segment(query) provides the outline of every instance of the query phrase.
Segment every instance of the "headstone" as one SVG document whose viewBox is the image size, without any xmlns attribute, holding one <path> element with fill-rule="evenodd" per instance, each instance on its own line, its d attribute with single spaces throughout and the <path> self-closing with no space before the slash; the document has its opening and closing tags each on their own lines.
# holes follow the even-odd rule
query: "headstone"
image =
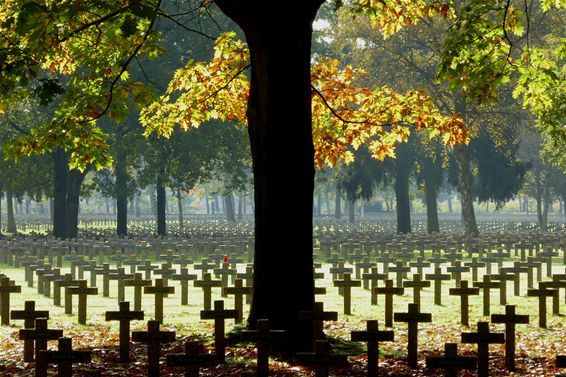
<svg viewBox="0 0 566 377">
<path fill-rule="evenodd" d="M 303 311 L 299 312 L 299 320 L 304 321 L 308 321 L 312 322 L 313 326 L 313 341 L 320 340 L 324 340 L 325 336 L 323 330 L 323 321 L 336 321 L 338 317 L 337 312 L 324 312 L 323 302 L 315 302 L 314 307 L 312 311 Z"/>
<path fill-rule="evenodd" d="M 25 341 L 30 340 L 35 341 L 35 359 L 37 360 L 40 351 L 47 349 L 47 342 L 50 340 L 55 340 L 63 336 L 63 330 L 49 329 L 46 318 L 39 318 L 35 320 L 35 329 L 23 329 L 19 330 L 19 338 Z M 44 376 L 47 374 L 46 365 L 40 365 L 39 368 L 36 364 L 36 375 Z"/>
<path fill-rule="evenodd" d="M 458 370 L 473 370 L 477 369 L 477 359 L 472 356 L 458 356 L 458 347 L 456 343 L 445 343 L 445 347 L 444 356 L 426 356 L 426 367 L 433 369 L 445 369 L 445 377 L 458 377 Z"/>
<path fill-rule="evenodd" d="M 367 376 L 370 377 L 377 376 L 378 374 L 379 342 L 390 341 L 394 341 L 394 331 L 378 331 L 378 320 L 367 320 L 367 331 L 351 331 L 351 341 L 366 342 L 367 344 Z"/>
<path fill-rule="evenodd" d="M 119 303 L 119 311 L 109 311 L 105 312 L 105 321 L 119 321 L 119 362 L 129 362 L 130 346 L 130 322 L 133 320 L 140 320 L 144 319 L 144 311 L 130 311 L 130 302 L 124 301 Z"/>
<path fill-rule="evenodd" d="M 361 287 L 361 281 L 357 280 L 351 280 L 351 273 L 343 273 L 343 280 L 334 280 L 334 287 L 342 288 L 343 292 L 344 310 L 344 315 L 351 315 L 351 289 L 354 287 Z"/>
<path fill-rule="evenodd" d="M 375 294 L 385 294 L 385 327 L 393 327 L 393 295 L 403 295 L 405 289 L 397 287 L 393 287 L 393 281 L 389 279 L 386 282 L 385 287 L 375 287 Z"/>
<path fill-rule="evenodd" d="M 490 289 L 500 289 L 500 283 L 496 282 L 492 282 L 490 275 L 483 275 L 483 282 L 473 282 L 473 286 L 482 290 L 483 306 L 483 316 L 490 316 Z"/>
<path fill-rule="evenodd" d="M 449 288 L 449 295 L 455 295 L 460 296 L 461 323 L 461 324 L 465 326 L 469 326 L 469 296 L 474 295 L 479 295 L 479 288 L 468 288 L 468 281 L 464 280 L 460 282 L 460 287 L 456 288 Z"/>
<path fill-rule="evenodd" d="M 155 279 L 155 286 L 148 286 L 144 287 L 144 294 L 154 294 L 155 317 L 154 319 L 160 323 L 163 323 L 163 307 L 164 299 L 165 295 L 174 293 L 174 287 L 169 287 L 165 286 L 162 279 Z"/>
<path fill-rule="evenodd" d="M 242 279 L 234 279 L 234 287 L 227 287 L 223 288 L 226 295 L 234 295 L 235 304 L 234 307 L 239 313 L 236 319 L 235 323 L 242 323 L 243 317 L 243 299 L 244 295 L 251 294 L 254 288 L 250 287 L 244 287 Z"/>
<path fill-rule="evenodd" d="M 489 322 L 478 322 L 477 326 L 479 330 L 475 333 L 461 333 L 461 343 L 470 343 L 477 344 L 478 375 L 478 377 L 485 377 L 489 376 L 489 344 L 502 344 L 505 342 L 505 338 L 504 334 L 498 333 L 491 333 L 489 330 Z"/>
<path fill-rule="evenodd" d="M 413 280 L 408 280 L 403 282 L 403 288 L 413 288 L 413 303 L 414 303 L 420 306 L 421 292 L 422 288 L 430 287 L 431 284 L 430 281 L 425 280 L 421 280 L 421 275 L 419 273 L 413 274 Z"/>
<path fill-rule="evenodd" d="M 546 301 L 547 297 L 552 297 L 555 293 L 555 289 L 548 289 L 543 285 L 539 284 L 539 289 L 528 289 L 527 296 L 532 297 L 538 297 L 539 301 L 539 327 L 543 328 L 547 328 L 547 308 Z"/>
<path fill-rule="evenodd" d="M 11 310 L 11 318 L 14 320 L 24 320 L 24 329 L 33 329 L 35 326 L 35 320 L 39 318 L 49 318 L 49 311 L 41 311 L 35 310 L 35 301 L 25 301 L 24 306 L 24 310 Z M 25 339 L 24 342 L 24 362 L 30 362 L 34 360 L 34 343 L 33 339 Z"/>
<path fill-rule="evenodd" d="M 21 293 L 21 286 L 17 286 L 11 283 L 10 278 L 6 277 L 0 277 L 0 321 L 3 326 L 8 326 L 10 323 L 10 295 L 13 293 Z"/>
<path fill-rule="evenodd" d="M 151 286 L 151 280 L 147 280 L 143 279 L 141 273 L 134 273 L 133 279 L 128 279 L 124 281 L 124 287 L 134 287 L 134 311 L 141 311 L 142 299 L 142 288 L 144 287 Z"/>
<path fill-rule="evenodd" d="M 212 288 L 215 287 L 221 288 L 223 283 L 219 280 L 212 280 L 210 273 L 203 273 L 203 277 L 202 280 L 194 280 L 194 287 L 202 288 L 203 292 L 204 305 L 203 306 L 204 310 L 211 310 L 212 294 Z"/>
<path fill-rule="evenodd" d="M 147 359 L 147 367 L 148 377 L 159 377 L 160 373 L 159 369 L 159 361 L 161 345 L 163 343 L 173 342 L 175 339 L 175 331 L 160 331 L 160 323 L 157 319 L 148 321 L 147 331 L 136 331 L 132 332 L 132 341 L 137 342 L 146 343 L 148 356 Z"/>
<path fill-rule="evenodd" d="M 395 313 L 394 318 L 395 322 L 406 322 L 408 325 L 408 344 L 407 348 L 408 352 L 408 363 L 410 367 L 415 368 L 417 367 L 418 357 L 418 323 L 425 322 L 432 322 L 432 315 L 429 313 L 420 313 L 418 305 L 411 303 L 408 306 L 408 313 Z"/>
<path fill-rule="evenodd" d="M 94 295 L 98 294 L 98 288 L 88 288 L 86 280 L 79 280 L 78 286 L 74 287 L 67 287 L 66 290 L 68 290 L 70 295 L 78 295 L 78 324 L 86 324 L 87 312 L 87 297 L 90 295 Z"/>
<path fill-rule="evenodd" d="M 269 330 L 269 320 L 265 319 L 258 319 L 257 322 L 256 330 L 246 330 L 242 332 L 242 339 L 256 342 L 257 354 L 257 377 L 268 377 L 269 373 L 269 360 L 270 348 L 272 343 L 282 341 L 285 334 L 284 330 Z"/>
<path fill-rule="evenodd" d="M 310 353 L 297 352 L 296 358 L 300 364 L 312 367 L 315 372 L 315 377 L 328 377 L 330 367 L 335 366 L 347 365 L 347 359 L 346 355 L 331 353 L 331 348 L 329 342 L 320 340 L 315 343 L 314 352 Z"/>
<path fill-rule="evenodd" d="M 529 315 L 519 315 L 515 313 L 515 305 L 505 305 L 505 314 L 492 314 L 491 319 L 492 323 L 505 323 L 505 358 L 506 368 L 511 371 L 515 371 L 515 342 L 516 344 L 515 327 L 516 324 L 529 324 Z"/>
<path fill-rule="evenodd" d="M 212 354 L 204 353 L 202 344 L 197 342 L 185 342 L 184 353 L 180 354 L 168 354 L 166 357 L 166 364 L 170 367 L 181 367 L 185 369 L 184 377 L 199 377 L 199 371 L 201 367 L 211 367 L 217 364 L 217 358 Z"/>
<path fill-rule="evenodd" d="M 176 280 L 180 282 L 181 290 L 181 305 L 188 305 L 188 282 L 192 280 L 197 280 L 197 274 L 189 274 L 187 267 L 181 267 L 179 274 L 173 274 L 171 277 L 172 280 Z"/>
<path fill-rule="evenodd" d="M 224 301 L 220 300 L 214 301 L 214 310 L 202 310 L 200 317 L 204 320 L 214 320 L 214 329 L 215 344 L 216 356 L 219 363 L 225 363 L 225 319 L 236 319 L 239 314 L 237 310 L 232 310 L 224 309 Z"/>
<path fill-rule="evenodd" d="M 426 274 L 424 279 L 434 281 L 434 305 L 442 305 L 442 281 L 446 281 L 451 279 L 451 274 L 442 274 L 440 267 L 435 267 L 435 274 Z"/>
<path fill-rule="evenodd" d="M 78 363 L 91 363 L 91 351 L 83 350 L 72 350 L 72 338 L 64 337 L 60 337 L 58 340 L 58 351 L 53 351 L 43 350 L 39 352 L 38 359 L 36 362 L 36 368 L 44 370 L 48 369 L 38 366 L 43 363 L 47 364 L 57 364 L 58 368 L 58 377 L 72 377 L 72 365 Z M 36 374 L 36 377 L 41 377 Z"/>
</svg>

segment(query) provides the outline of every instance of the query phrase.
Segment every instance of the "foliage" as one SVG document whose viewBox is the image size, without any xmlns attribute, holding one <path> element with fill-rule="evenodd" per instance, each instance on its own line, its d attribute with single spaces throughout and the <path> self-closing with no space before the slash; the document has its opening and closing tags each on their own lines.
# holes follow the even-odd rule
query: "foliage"
<svg viewBox="0 0 566 377">
<path fill-rule="evenodd" d="M 374 157 L 381 159 L 394 155 L 395 143 L 406 141 L 411 132 L 410 125 L 418 129 L 428 129 L 431 137 L 442 136 L 445 143 L 451 145 L 467 141 L 467 129 L 458 114 L 448 117 L 441 114 L 426 94 L 416 90 L 401 94 L 387 87 L 373 90 L 353 84 L 365 73 L 350 66 L 342 68 L 337 60 L 321 59 L 312 66 L 313 110 L 313 134 L 315 146 L 315 161 L 319 168 L 325 165 L 333 166 L 341 158 L 348 164 L 354 158 L 349 146 L 355 149 L 367 141 Z M 153 132 L 168 137 L 178 123 L 183 128 L 197 127 L 202 123 L 212 119 L 235 120 L 241 123 L 246 123 L 246 108 L 249 84 L 243 72 L 248 65 L 248 53 L 245 44 L 235 40 L 231 32 L 217 39 L 214 58 L 209 64 L 191 61 L 182 69 L 178 70 L 170 84 L 165 95 L 142 111 L 141 122 L 147 129 L 146 134 Z"/>
</svg>

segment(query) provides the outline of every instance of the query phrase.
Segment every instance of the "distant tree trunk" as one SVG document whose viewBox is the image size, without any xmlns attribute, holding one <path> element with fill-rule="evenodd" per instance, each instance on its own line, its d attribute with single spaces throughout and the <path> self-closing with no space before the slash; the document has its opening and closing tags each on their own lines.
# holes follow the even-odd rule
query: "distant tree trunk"
<svg viewBox="0 0 566 377">
<path fill-rule="evenodd" d="M 448 212 L 451 214 L 453 213 L 453 209 L 452 204 L 451 196 L 449 193 L 447 201 L 448 208 Z"/>
<path fill-rule="evenodd" d="M 400 233 L 406 234 L 411 232 L 411 215 L 410 208 L 409 185 L 409 179 L 410 169 L 401 169 L 397 168 L 395 183 L 394 185 L 396 202 L 397 228 L 397 232 Z"/>
<path fill-rule="evenodd" d="M 28 197 L 26 197 L 25 200 L 25 213 L 26 215 L 30 215 L 31 211 L 31 199 Z"/>
<path fill-rule="evenodd" d="M 238 221 L 242 220 L 243 218 L 243 210 L 245 197 L 244 196 L 242 193 L 239 193 L 238 196 L 237 216 Z"/>
<path fill-rule="evenodd" d="M 477 226 L 473 204 L 472 183 L 472 178 L 467 154 L 464 146 L 458 145 L 454 149 L 454 155 L 457 161 L 459 178 L 459 188 L 461 199 L 462 215 L 464 223 L 466 235 L 473 237 L 479 237 L 479 231 Z"/>
<path fill-rule="evenodd" d="M 438 212 L 436 184 L 426 177 L 425 177 L 424 181 L 425 191 L 425 195 L 427 215 L 427 233 L 434 233 L 439 232 L 439 225 Z"/>
<path fill-rule="evenodd" d="M 322 197 L 320 193 L 318 194 L 317 195 L 317 200 L 316 211 L 316 215 L 320 217 L 322 213 Z"/>
<path fill-rule="evenodd" d="M 347 199 L 346 203 L 347 207 L 348 217 L 348 221 L 351 223 L 355 223 L 355 200 L 349 199 Z"/>
<path fill-rule="evenodd" d="M 6 194 L 7 208 L 7 232 L 9 233 L 16 234 L 17 232 L 14 209 L 14 201 L 13 194 L 11 190 L 7 190 Z"/>
<path fill-rule="evenodd" d="M 65 238 L 65 220 L 66 210 L 65 210 L 67 191 L 68 162 L 66 153 L 61 148 L 57 148 L 53 153 L 54 181 L 54 192 L 52 216 L 53 222 L 53 236 L 57 238 Z"/>
<path fill-rule="evenodd" d="M 335 193 L 335 218 L 337 219 L 341 219 L 341 205 L 342 207 L 341 198 L 341 193 L 337 186 Z"/>
<path fill-rule="evenodd" d="M 156 191 L 157 199 L 156 197 L 157 223 L 157 234 L 160 236 L 167 236 L 166 225 L 166 190 L 162 179 L 159 173 L 157 177 L 156 187 Z"/>
<path fill-rule="evenodd" d="M 234 198 L 232 193 L 229 193 L 223 196 L 226 217 L 228 222 L 236 222 L 235 210 L 234 203 Z"/>
<path fill-rule="evenodd" d="M 182 233 L 184 230 L 183 206 L 183 197 L 180 189 L 178 188 L 176 193 L 178 210 L 179 222 L 179 231 Z"/>
<path fill-rule="evenodd" d="M 3 193 L 0 189 L 0 239 L 2 235 L 2 228 L 3 230 L 2 221 L 2 201 Z"/>
<path fill-rule="evenodd" d="M 330 202 L 329 193 L 327 190 L 325 193 L 325 198 L 326 214 L 329 215 L 331 214 Z"/>
<path fill-rule="evenodd" d="M 126 168 L 125 154 L 121 147 L 119 147 L 115 160 L 115 174 L 116 178 L 115 187 L 116 207 L 117 213 L 116 220 L 117 218 L 117 224 L 116 233 L 120 236 L 126 236 L 128 231 L 127 229 L 128 213 L 128 174 Z"/>
<path fill-rule="evenodd" d="M 138 219 L 141 215 L 140 196 L 140 195 L 136 195 L 135 198 L 135 212 L 137 218 L 138 216 Z"/>
<path fill-rule="evenodd" d="M 54 208 L 55 208 L 54 204 L 54 200 L 55 199 L 51 198 L 49 200 L 49 214 L 51 221 L 52 225 L 54 222 Z"/>
<path fill-rule="evenodd" d="M 65 238 L 76 238 L 78 234 L 78 218 L 80 199 L 80 189 L 87 171 L 81 172 L 77 170 L 72 170 L 68 172 L 67 195 L 65 205 L 66 206 L 65 233 Z"/>
<path fill-rule="evenodd" d="M 212 213 L 211 212 L 211 208 L 208 195 L 205 195 L 206 212 L 208 214 Z"/>
</svg>

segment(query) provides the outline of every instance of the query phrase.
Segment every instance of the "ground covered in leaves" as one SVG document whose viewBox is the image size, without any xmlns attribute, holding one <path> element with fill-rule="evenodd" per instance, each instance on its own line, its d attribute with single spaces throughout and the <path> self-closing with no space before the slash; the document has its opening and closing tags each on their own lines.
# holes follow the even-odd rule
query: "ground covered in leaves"
<svg viewBox="0 0 566 377">
<path fill-rule="evenodd" d="M 126 364 L 118 363 L 118 334 L 111 327 L 95 326 L 78 328 L 70 324 L 65 330 L 65 336 L 72 336 L 74 349 L 92 349 L 92 363 L 87 366 L 75 366 L 74 376 L 134 377 L 147 375 L 145 363 L 147 348 L 143 345 L 133 343 L 131 349 L 131 362 Z M 517 351 L 517 370 L 513 373 L 506 371 L 504 367 L 504 345 L 491 345 L 490 350 L 490 376 L 552 376 L 561 371 L 553 367 L 555 354 L 566 353 L 566 349 L 562 349 L 566 338 L 566 327 L 560 323 L 551 330 L 529 330 L 528 334 L 518 332 Z M 437 376 L 442 375 L 440 371 L 425 368 L 425 355 L 440 354 L 444 342 L 459 342 L 459 334 L 463 331 L 475 331 L 475 326 L 468 328 L 447 324 L 436 325 L 432 323 L 421 325 L 419 333 L 419 368 L 413 370 L 407 366 L 405 358 L 406 326 L 395 326 L 395 343 L 381 343 L 380 348 L 380 376 Z M 335 351 L 349 354 L 349 364 L 342 368 L 332 369 L 331 376 L 365 376 L 367 360 L 363 353 L 365 345 L 361 343 L 352 343 L 348 341 L 350 331 L 361 329 L 359 321 L 346 318 L 333 323 L 327 323 L 325 329 Z M 249 375 L 254 369 L 256 352 L 253 344 L 232 342 L 226 350 L 227 364 L 211 368 L 201 368 L 201 376 L 227 376 L 236 377 Z M 18 330 L 15 326 L 13 331 L 0 342 L 0 377 L 33 377 L 33 363 L 24 363 L 22 359 L 23 345 L 18 336 Z M 208 332 L 212 333 L 212 325 L 207 329 L 201 329 L 201 334 L 195 335 L 183 328 L 163 326 L 163 330 L 176 330 L 178 335 L 175 343 L 163 345 L 161 372 L 162 376 L 180 376 L 181 370 L 174 368 L 169 368 L 164 365 L 165 354 L 174 353 L 182 353 L 184 342 L 188 340 L 203 340 L 208 352 L 213 352 L 213 342 L 202 335 Z M 272 375 L 281 377 L 302 376 L 309 377 L 315 375 L 311 369 L 294 364 L 291 360 L 273 358 L 270 364 Z M 465 355 L 475 355 L 475 345 L 459 344 L 459 353 Z M 476 376 L 475 371 L 462 372 L 461 376 Z M 49 375 L 56 375 L 56 367 L 49 369 Z M 504 331 L 495 325 L 491 325 L 495 331 Z M 49 346 L 55 347 L 55 342 Z"/>
</svg>

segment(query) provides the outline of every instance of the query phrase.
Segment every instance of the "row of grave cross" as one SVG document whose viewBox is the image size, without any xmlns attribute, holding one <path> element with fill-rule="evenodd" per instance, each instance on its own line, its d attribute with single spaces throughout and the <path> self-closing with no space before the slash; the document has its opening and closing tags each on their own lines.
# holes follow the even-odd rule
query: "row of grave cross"
<svg viewBox="0 0 566 377">
<path fill-rule="evenodd" d="M 73 351 L 70 338 L 64 338 L 62 330 L 48 329 L 49 311 L 35 310 L 35 301 L 26 301 L 24 310 L 12 312 L 12 318 L 24 321 L 24 328 L 19 331 L 20 338 L 24 341 L 24 362 L 35 361 L 35 377 L 46 377 L 48 364 L 58 364 L 60 377 L 71 376 L 73 363 L 91 363 L 90 351 Z M 459 369 L 477 369 L 479 377 L 489 376 L 489 344 L 505 344 L 505 363 L 508 370 L 515 371 L 515 325 L 528 323 L 529 316 L 517 314 L 513 305 L 506 305 L 505 314 L 492 314 L 492 323 L 505 323 L 505 333 L 491 333 L 488 322 L 477 322 L 477 332 L 466 332 L 461 334 L 461 342 L 477 344 L 477 357 L 458 356 L 456 344 L 446 343 L 444 356 L 430 356 L 426 358 L 427 367 L 446 369 L 447 375 L 454 375 Z M 147 343 L 147 368 L 149 377 L 160 376 L 159 361 L 161 344 L 175 341 L 175 331 L 160 331 L 160 321 L 149 320 L 146 331 L 130 331 L 130 321 L 145 319 L 143 311 L 130 310 L 130 302 L 120 302 L 119 310 L 106 312 L 106 321 L 119 321 L 119 362 L 130 362 L 130 341 Z M 198 376 L 199 368 L 225 362 L 225 319 L 238 319 L 239 313 L 235 310 L 224 309 L 223 300 L 214 301 L 214 310 L 201 310 L 201 319 L 214 320 L 215 354 L 203 353 L 200 344 L 187 342 L 184 354 L 167 355 L 167 366 L 186 368 L 185 375 Z M 327 376 L 329 367 L 347 363 L 346 356 L 331 353 L 329 344 L 325 339 L 322 329 L 323 321 L 337 320 L 337 312 L 324 312 L 322 303 L 316 303 L 312 311 L 300 312 L 300 319 L 312 322 L 315 342 L 313 353 L 297 353 L 296 358 L 299 364 L 314 367 L 317 376 Z M 270 330 L 268 320 L 258 320 L 256 330 L 243 331 L 241 339 L 255 342 L 257 349 L 257 376 L 267 376 L 269 372 L 268 358 L 271 344 L 284 339 L 284 330 Z M 368 376 L 377 376 L 378 370 L 379 342 L 394 341 L 394 331 L 379 331 L 377 320 L 369 320 L 365 331 L 352 331 L 351 341 L 367 342 Z M 418 324 L 432 321 L 431 313 L 421 313 L 417 304 L 409 303 L 407 313 L 395 313 L 394 321 L 408 323 L 408 366 L 415 368 L 418 364 Z M 47 351 L 47 341 L 58 339 L 58 351 Z M 558 355 L 556 365 L 565 368 L 566 356 Z"/>
</svg>

